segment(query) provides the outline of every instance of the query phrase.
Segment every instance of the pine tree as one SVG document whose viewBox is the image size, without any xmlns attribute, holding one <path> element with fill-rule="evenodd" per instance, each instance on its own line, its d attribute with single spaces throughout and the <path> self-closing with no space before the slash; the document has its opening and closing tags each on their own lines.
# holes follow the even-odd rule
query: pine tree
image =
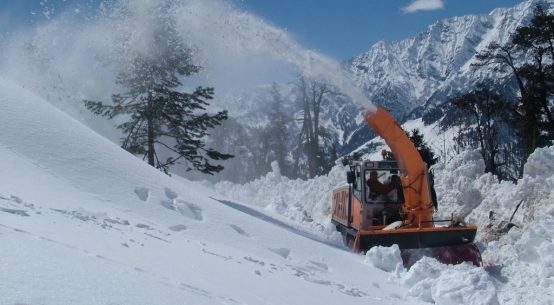
<svg viewBox="0 0 554 305">
<path fill-rule="evenodd" d="M 116 82 L 127 90 L 123 93 L 113 95 L 111 105 L 98 101 L 85 101 L 86 107 L 94 113 L 112 119 L 122 115 L 127 121 L 117 126 L 125 136 L 122 140 L 122 147 L 135 155 L 142 155 L 147 159 L 149 164 L 167 173 L 170 166 L 178 163 L 186 166 L 187 170 L 197 170 L 206 174 L 212 174 L 222 170 L 224 166 L 211 164 L 209 160 L 225 160 L 234 156 L 206 147 L 204 139 L 208 134 L 208 130 L 217 126 L 227 119 L 227 111 L 220 111 L 211 115 L 205 110 L 214 94 L 214 88 L 197 87 L 192 93 L 180 92 L 181 78 L 197 73 L 201 68 L 192 63 L 192 51 L 182 43 L 170 20 L 163 20 L 158 28 L 154 28 L 147 51 L 135 51 L 118 74 Z"/>
<path fill-rule="evenodd" d="M 552 94 L 554 91 L 554 76 L 552 72 L 554 68 L 554 15 L 548 14 L 544 8 L 538 3 L 535 8 L 533 17 L 528 26 L 523 26 L 518 28 L 512 38 L 512 42 L 518 51 L 522 53 L 531 55 L 532 60 L 522 64 L 519 69 L 520 73 L 527 81 L 525 85 L 527 94 L 522 98 L 522 104 L 519 110 L 522 115 L 521 131 L 532 131 L 532 133 L 527 133 L 528 145 L 527 149 L 529 154 L 537 147 L 542 147 L 548 145 L 554 138 L 554 120 L 552 100 Z"/>
<path fill-rule="evenodd" d="M 432 149 L 428 145 L 424 138 L 423 134 L 419 131 L 420 130 L 416 128 L 409 132 L 406 133 L 408 137 L 415 147 L 419 153 L 423 161 L 430 167 L 438 162 L 438 159 Z M 397 161 L 392 151 L 384 149 L 380 152 L 384 161 Z"/>
<path fill-rule="evenodd" d="M 424 138 L 423 134 L 416 128 L 411 131 L 411 133 L 408 133 L 408 136 L 418 151 L 420 155 L 424 162 L 426 162 L 428 167 L 430 167 L 438 162 L 438 159 L 432 149 L 428 145 Z"/>
<path fill-rule="evenodd" d="M 492 90 L 488 85 L 478 84 L 474 90 L 450 101 L 451 108 L 441 122 L 442 126 L 454 125 L 461 126 L 460 134 L 454 139 L 460 147 L 470 146 L 478 148 L 485 164 L 485 172 L 489 172 L 497 176 L 499 180 L 503 180 L 512 175 L 506 174 L 512 170 L 504 167 L 511 167 L 506 162 L 505 156 L 510 149 L 510 141 L 502 132 L 507 130 L 511 130 L 510 126 L 513 120 L 512 116 L 514 112 L 512 104 L 506 100 L 498 93 Z"/>
<path fill-rule="evenodd" d="M 518 130 L 519 142 L 525 152 L 524 160 L 538 147 L 549 145 L 554 138 L 554 106 L 552 102 L 554 91 L 554 40 L 554 16 L 546 11 L 539 2 L 535 8 L 534 14 L 529 25 L 518 27 L 507 45 L 501 46 L 497 43 L 492 43 L 483 51 L 475 55 L 478 60 L 474 67 L 491 65 L 497 69 L 509 68 L 520 92 L 520 98 L 513 114 L 518 119 L 515 126 Z M 516 58 L 524 59 L 516 62 Z"/>
</svg>

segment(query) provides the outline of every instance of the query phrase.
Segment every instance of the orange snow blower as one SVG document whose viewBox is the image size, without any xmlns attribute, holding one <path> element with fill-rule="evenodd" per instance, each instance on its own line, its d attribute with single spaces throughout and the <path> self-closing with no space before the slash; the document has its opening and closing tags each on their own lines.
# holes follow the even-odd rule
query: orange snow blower
<svg viewBox="0 0 554 305">
<path fill-rule="evenodd" d="M 352 161 L 347 176 L 348 186 L 333 190 L 332 205 L 332 222 L 341 234 L 346 245 L 356 251 L 365 251 L 374 246 L 390 246 L 397 243 L 401 251 L 405 266 L 409 266 L 421 255 L 433 256 L 443 263 L 455 264 L 467 261 L 479 266 L 481 262 L 480 252 L 473 243 L 478 228 L 474 225 L 468 225 L 454 218 L 439 220 L 432 218 L 437 205 L 431 178 L 426 165 L 414 145 L 400 126 L 388 112 L 380 107 L 374 112 L 368 110 L 365 116 L 366 121 L 386 142 L 394 156 L 395 161 Z"/>
</svg>

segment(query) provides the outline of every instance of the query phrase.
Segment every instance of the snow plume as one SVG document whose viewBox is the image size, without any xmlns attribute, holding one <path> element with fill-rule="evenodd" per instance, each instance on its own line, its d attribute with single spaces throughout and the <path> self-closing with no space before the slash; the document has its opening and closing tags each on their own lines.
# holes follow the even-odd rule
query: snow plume
<svg viewBox="0 0 554 305">
<path fill-rule="evenodd" d="M 304 48 L 286 31 L 270 24 L 256 16 L 234 8 L 225 1 L 210 1 L 192 0 L 183 5 L 177 7 L 176 12 L 178 23 L 186 41 L 192 41 L 198 48 L 206 66 L 211 65 L 210 77 L 223 75 L 225 81 L 243 77 L 245 67 L 247 74 L 250 65 L 262 64 L 262 76 L 270 77 L 263 82 L 268 83 L 274 80 L 275 71 L 283 71 L 280 67 L 284 63 L 295 68 L 301 73 L 309 77 L 327 82 L 335 86 L 366 108 L 374 109 L 373 105 L 364 95 L 361 90 L 353 85 L 351 78 L 347 75 L 338 62 L 322 54 Z M 247 76 L 247 83 L 261 79 L 259 73 L 252 73 Z M 237 70 L 236 64 L 241 65 Z"/>
<path fill-rule="evenodd" d="M 225 0 L 121 0 L 103 2 L 92 12 L 77 13 L 73 10 L 58 12 L 36 27 L 13 34 L 11 40 L 1 47 L 0 72 L 37 93 L 72 115 L 88 123 L 95 120 L 78 105 L 84 99 L 109 100 L 111 94 L 123 90 L 114 84 L 115 76 L 128 58 L 130 52 L 151 52 L 148 45 L 157 27 L 174 27 L 184 44 L 193 49 L 193 60 L 204 68 L 199 74 L 185 81 L 185 87 L 193 88 L 199 85 L 216 87 L 216 97 L 221 98 L 229 93 L 276 81 L 290 80 L 300 73 L 313 78 L 329 82 L 357 101 L 365 108 L 374 108 L 372 104 L 351 82 L 350 78 L 336 61 L 319 53 L 305 49 L 286 31 L 270 24 L 253 14 L 240 10 Z"/>
</svg>

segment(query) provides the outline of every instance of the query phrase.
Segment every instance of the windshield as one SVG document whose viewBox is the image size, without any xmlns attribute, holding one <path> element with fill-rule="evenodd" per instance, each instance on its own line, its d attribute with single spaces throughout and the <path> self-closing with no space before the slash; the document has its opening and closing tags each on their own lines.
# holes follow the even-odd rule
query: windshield
<svg viewBox="0 0 554 305">
<path fill-rule="evenodd" d="M 396 198 L 391 198 L 391 192 L 395 190 L 395 187 L 393 182 L 394 176 L 398 177 L 398 172 L 395 168 L 394 170 L 389 169 L 385 170 L 373 169 L 366 169 L 364 173 L 364 179 L 366 183 L 366 187 L 365 198 L 368 203 L 381 202 L 387 202 L 396 201 Z"/>
</svg>

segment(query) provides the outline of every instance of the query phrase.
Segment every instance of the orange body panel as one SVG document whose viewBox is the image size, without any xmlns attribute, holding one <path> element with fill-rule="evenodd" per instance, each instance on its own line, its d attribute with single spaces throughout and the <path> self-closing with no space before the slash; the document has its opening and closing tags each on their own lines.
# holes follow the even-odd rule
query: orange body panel
<svg viewBox="0 0 554 305">
<path fill-rule="evenodd" d="M 360 201 L 354 196 L 352 196 L 352 218 L 353 220 L 351 226 L 359 230 L 363 229 L 362 226 L 362 205 Z"/>
<path fill-rule="evenodd" d="M 342 187 L 333 191 L 332 204 L 332 217 L 338 222 L 344 225 L 348 225 L 348 200 L 349 192 L 348 187 Z"/>
<path fill-rule="evenodd" d="M 332 215 L 333 219 L 342 224 L 348 226 L 348 217 L 349 191 L 348 187 L 342 187 L 333 191 L 332 211 Z M 362 205 L 360 201 L 353 195 L 351 201 L 352 199 L 351 217 L 351 221 L 350 226 L 359 230 L 364 228 L 361 228 L 362 218 L 361 220 L 362 212 Z"/>
</svg>

